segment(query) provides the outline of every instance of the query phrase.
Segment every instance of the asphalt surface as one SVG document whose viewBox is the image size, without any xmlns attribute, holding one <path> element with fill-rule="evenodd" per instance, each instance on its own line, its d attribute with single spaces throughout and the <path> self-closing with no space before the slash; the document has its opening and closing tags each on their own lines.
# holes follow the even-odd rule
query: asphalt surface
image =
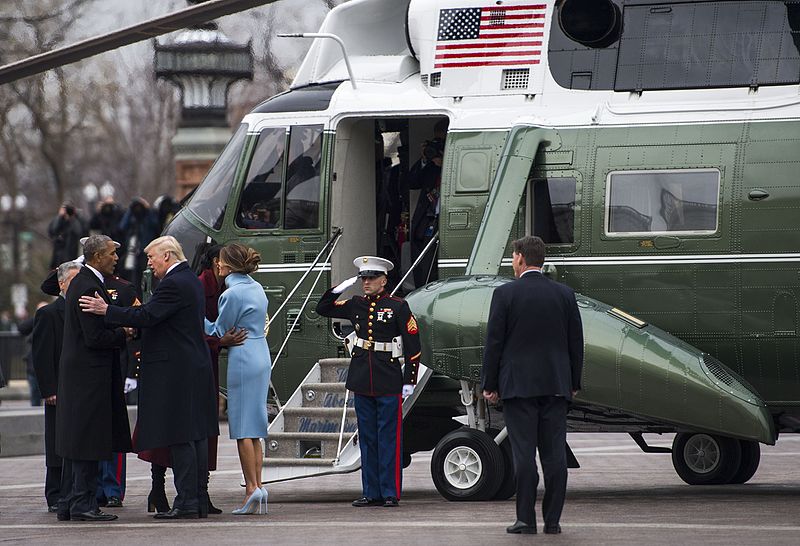
<svg viewBox="0 0 800 546">
<path fill-rule="evenodd" d="M 504 528 L 514 520 L 514 502 L 451 503 L 439 496 L 429 475 L 430 453 L 415 454 L 404 476 L 404 494 L 399 508 L 351 508 L 350 501 L 360 495 L 360 473 L 301 480 L 269 485 L 269 514 L 237 517 L 229 513 L 243 501 L 235 444 L 224 432 L 220 445 L 219 470 L 212 474 L 210 490 L 214 503 L 226 513 L 203 520 L 160 523 L 146 513 L 146 497 L 149 490 L 149 466 L 133 456 L 128 456 L 128 489 L 123 508 L 113 510 L 121 519 L 106 524 L 61 522 L 46 511 L 43 495 L 44 457 L 0 458 L 0 543 L 55 544 L 209 544 L 213 543 L 324 544 L 451 544 L 490 543 L 623 544 L 800 544 L 800 468 L 800 436 L 784 436 L 775 447 L 762 446 L 762 462 L 750 483 L 738 486 L 687 486 L 674 474 L 669 454 L 643 454 L 626 434 L 570 434 L 569 441 L 583 468 L 570 471 L 568 495 L 562 522 L 563 535 L 507 535 Z M 652 445 L 669 445 L 672 437 L 651 435 L 646 437 Z"/>
</svg>

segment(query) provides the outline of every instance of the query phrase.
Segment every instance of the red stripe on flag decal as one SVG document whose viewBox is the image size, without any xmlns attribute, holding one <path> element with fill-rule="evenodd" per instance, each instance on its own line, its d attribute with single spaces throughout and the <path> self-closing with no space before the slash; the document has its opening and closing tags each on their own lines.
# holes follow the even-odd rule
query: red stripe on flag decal
<svg viewBox="0 0 800 546">
<path fill-rule="evenodd" d="M 545 17 L 544 13 L 536 13 L 534 14 L 506 14 L 500 15 L 503 19 L 508 20 L 537 19 L 541 19 Z M 481 21 L 488 21 L 497 20 L 499 16 L 487 15 L 481 15 Z"/>
<path fill-rule="evenodd" d="M 542 37 L 543 33 L 541 32 L 516 32 L 514 33 L 506 33 L 490 34 L 482 35 L 482 38 L 523 38 Z"/>
<path fill-rule="evenodd" d="M 495 57 L 497 53 L 491 52 L 461 52 L 463 53 L 441 54 L 437 54 L 434 59 L 444 59 L 486 57 Z M 507 54 L 510 56 L 538 56 L 542 52 L 539 50 L 522 50 Z"/>
<path fill-rule="evenodd" d="M 540 59 L 533 59 L 535 60 L 519 61 L 481 61 L 457 63 L 439 63 L 435 64 L 434 68 L 452 68 L 471 67 L 494 66 L 507 66 L 511 65 L 515 66 L 522 65 L 526 66 L 540 64 Z"/>
<path fill-rule="evenodd" d="M 501 6 L 486 8 L 485 9 L 508 11 L 533 10 L 545 10 L 547 6 L 544 4 L 536 4 L 534 5 L 530 5 L 508 6 Z"/>
<path fill-rule="evenodd" d="M 445 45 L 438 45 L 436 48 L 437 51 L 455 50 L 466 49 L 479 49 L 497 47 L 503 48 L 508 47 L 519 47 L 542 46 L 542 41 L 527 41 L 523 42 L 498 42 L 476 43 Z"/>
<path fill-rule="evenodd" d="M 543 23 L 528 23 L 526 24 L 505 24 L 499 25 L 485 24 L 481 24 L 479 28 L 481 31 L 488 30 L 500 30 L 520 28 L 542 28 L 544 27 Z"/>
<path fill-rule="evenodd" d="M 395 471 L 396 493 L 399 501 L 401 495 L 402 477 L 402 426 L 403 422 L 402 411 L 402 395 L 397 395 L 398 401 L 398 413 L 396 429 L 396 442 L 395 465 Z"/>
</svg>

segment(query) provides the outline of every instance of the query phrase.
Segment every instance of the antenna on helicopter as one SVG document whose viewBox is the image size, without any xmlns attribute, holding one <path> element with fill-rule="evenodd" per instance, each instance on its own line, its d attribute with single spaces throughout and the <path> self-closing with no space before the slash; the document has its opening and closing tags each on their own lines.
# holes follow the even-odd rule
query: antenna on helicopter
<svg viewBox="0 0 800 546">
<path fill-rule="evenodd" d="M 336 41 L 340 46 L 351 84 L 354 90 L 357 88 L 356 82 L 345 46 L 344 41 L 335 34 L 327 33 L 284 33 L 276 35 L 279 37 L 286 38 L 327 38 Z"/>
</svg>

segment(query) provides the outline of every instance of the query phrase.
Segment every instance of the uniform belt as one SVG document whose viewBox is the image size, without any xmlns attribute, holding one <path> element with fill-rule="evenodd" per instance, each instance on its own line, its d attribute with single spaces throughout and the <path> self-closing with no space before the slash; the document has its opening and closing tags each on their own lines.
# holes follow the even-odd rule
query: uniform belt
<svg viewBox="0 0 800 546">
<path fill-rule="evenodd" d="M 365 350 L 369 350 L 379 352 L 392 352 L 392 342 L 384 342 L 372 341 L 368 340 L 358 337 L 357 336 L 353 342 L 354 346 L 361 348 Z"/>
</svg>

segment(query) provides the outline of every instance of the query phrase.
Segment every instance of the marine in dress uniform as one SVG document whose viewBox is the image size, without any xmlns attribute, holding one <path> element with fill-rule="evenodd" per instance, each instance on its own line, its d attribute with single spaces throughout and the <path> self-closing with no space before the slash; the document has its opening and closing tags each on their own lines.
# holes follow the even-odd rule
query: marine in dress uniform
<svg viewBox="0 0 800 546">
<path fill-rule="evenodd" d="M 400 497 L 402 477 L 402 398 L 413 393 L 420 355 L 420 344 L 416 320 L 404 299 L 391 296 L 385 291 L 387 273 L 394 265 L 383 258 L 365 256 L 354 259 L 354 265 L 360 270 L 358 275 L 325 292 L 317 305 L 317 312 L 324 317 L 350 319 L 355 329 L 355 339 L 347 339 L 353 345 L 346 386 L 353 393 L 358 426 L 361 455 L 363 497 L 353 502 L 353 506 L 397 506 Z M 361 278 L 365 295 L 339 301 L 339 295 Z M 395 338 L 401 338 L 405 367 L 401 365 L 399 346 Z"/>
</svg>

